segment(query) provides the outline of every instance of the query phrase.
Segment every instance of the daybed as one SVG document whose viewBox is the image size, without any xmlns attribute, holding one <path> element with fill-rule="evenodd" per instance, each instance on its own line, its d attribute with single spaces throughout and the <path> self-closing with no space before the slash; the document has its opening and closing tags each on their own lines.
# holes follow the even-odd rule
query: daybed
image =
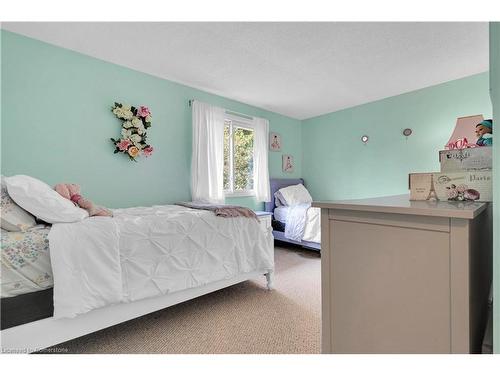
<svg viewBox="0 0 500 375">
<path fill-rule="evenodd" d="M 301 184 L 305 186 L 304 180 L 302 178 L 294 179 L 288 179 L 272 178 L 270 179 L 271 195 L 272 201 L 265 203 L 265 210 L 273 215 L 272 223 L 273 229 L 273 235 L 276 241 L 279 241 L 298 245 L 308 249 L 319 251 L 321 249 L 321 245 L 320 241 L 309 241 L 302 238 L 299 240 L 295 240 L 285 237 L 285 230 L 287 223 L 287 219 L 290 213 L 290 207 L 286 206 L 276 206 L 275 193 L 281 189 L 290 186 Z M 310 208 L 307 213 L 306 219 L 306 232 L 308 231 L 307 222 L 308 220 L 310 225 L 314 220 L 318 221 L 318 225 L 313 226 L 312 231 L 315 233 L 307 233 L 306 238 L 318 238 L 320 234 L 319 231 L 319 210 L 315 208 Z"/>
</svg>

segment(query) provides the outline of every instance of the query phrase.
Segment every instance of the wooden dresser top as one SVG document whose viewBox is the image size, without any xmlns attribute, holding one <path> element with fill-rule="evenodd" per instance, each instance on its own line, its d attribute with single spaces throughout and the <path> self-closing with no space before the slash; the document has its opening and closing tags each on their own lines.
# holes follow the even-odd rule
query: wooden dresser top
<svg viewBox="0 0 500 375">
<path fill-rule="evenodd" d="M 409 201 L 409 195 L 399 195 L 373 198 L 349 200 L 327 201 L 314 201 L 312 206 L 315 207 L 344 210 L 402 214 L 415 215 L 473 219 L 488 207 L 488 203 L 480 202 L 465 202 L 437 201 Z"/>
</svg>

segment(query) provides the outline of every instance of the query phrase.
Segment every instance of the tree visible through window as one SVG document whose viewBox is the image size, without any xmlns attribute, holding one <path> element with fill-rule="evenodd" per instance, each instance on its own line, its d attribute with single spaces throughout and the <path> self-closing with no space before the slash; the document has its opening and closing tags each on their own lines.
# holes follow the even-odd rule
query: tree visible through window
<svg viewBox="0 0 500 375">
<path fill-rule="evenodd" d="M 224 190 L 228 193 L 249 192 L 253 190 L 254 138 L 254 130 L 234 121 L 226 120 L 224 131 Z"/>
</svg>

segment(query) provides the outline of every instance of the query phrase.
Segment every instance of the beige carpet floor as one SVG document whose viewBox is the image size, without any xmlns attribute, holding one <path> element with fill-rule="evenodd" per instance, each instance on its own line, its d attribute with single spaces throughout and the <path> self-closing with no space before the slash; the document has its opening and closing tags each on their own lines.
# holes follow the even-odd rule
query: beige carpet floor
<svg viewBox="0 0 500 375">
<path fill-rule="evenodd" d="M 293 248 L 287 249 L 276 246 L 275 253 L 276 274 L 275 279 L 275 291 L 266 291 L 264 278 L 245 282 L 97 332 L 59 345 L 54 348 L 57 352 L 80 353 L 275 353 L 320 353 L 320 258 L 317 252 Z"/>
</svg>

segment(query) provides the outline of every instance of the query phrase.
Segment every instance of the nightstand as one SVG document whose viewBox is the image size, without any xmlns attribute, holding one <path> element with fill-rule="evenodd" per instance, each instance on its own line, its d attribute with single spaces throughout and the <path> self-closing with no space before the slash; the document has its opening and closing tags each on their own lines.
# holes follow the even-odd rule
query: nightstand
<svg viewBox="0 0 500 375">
<path fill-rule="evenodd" d="M 254 211 L 258 217 L 260 223 L 262 228 L 264 231 L 268 231 L 272 226 L 271 221 L 272 223 L 272 214 L 271 212 L 261 211 Z"/>
</svg>

